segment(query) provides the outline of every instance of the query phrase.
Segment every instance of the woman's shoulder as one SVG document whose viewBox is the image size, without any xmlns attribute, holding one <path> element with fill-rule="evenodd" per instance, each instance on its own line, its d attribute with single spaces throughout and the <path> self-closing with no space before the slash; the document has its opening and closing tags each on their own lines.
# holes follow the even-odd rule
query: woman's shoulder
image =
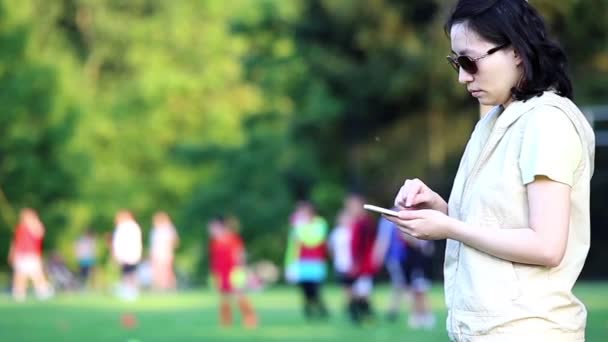
<svg viewBox="0 0 608 342">
<path fill-rule="evenodd" d="M 582 114 L 580 108 L 570 99 L 566 97 L 560 95 L 553 91 L 546 91 L 541 95 L 537 97 L 527 100 L 530 101 L 535 112 L 541 112 L 552 111 L 556 113 L 558 112 L 562 112 L 566 115 L 570 113 L 575 114 Z M 554 108 L 553 110 L 550 108 Z"/>
<path fill-rule="evenodd" d="M 546 91 L 536 99 L 529 114 L 530 116 L 534 117 L 543 122 L 548 122 L 552 124 L 555 122 L 562 123 L 568 122 L 574 126 L 579 135 L 583 136 L 589 145 L 594 145 L 594 133 L 589 120 L 579 107 L 570 99 L 559 95 L 552 91 Z"/>
<path fill-rule="evenodd" d="M 553 99 L 551 95 L 544 99 L 539 99 L 538 103 L 530 110 L 523 115 L 522 125 L 520 125 L 523 135 L 528 142 L 535 141 L 539 142 L 543 140 L 552 144 L 563 142 L 573 143 L 579 140 L 579 133 L 573 117 L 575 115 L 561 104 L 561 99 Z"/>
<path fill-rule="evenodd" d="M 552 124 L 555 123 L 564 123 L 569 122 L 574 125 L 575 121 L 579 121 L 585 117 L 581 110 L 568 98 L 559 95 L 551 91 L 546 91 L 540 96 L 530 99 L 523 104 L 525 106 L 523 116 L 527 118 L 527 122 L 532 121 L 532 122 Z"/>
</svg>

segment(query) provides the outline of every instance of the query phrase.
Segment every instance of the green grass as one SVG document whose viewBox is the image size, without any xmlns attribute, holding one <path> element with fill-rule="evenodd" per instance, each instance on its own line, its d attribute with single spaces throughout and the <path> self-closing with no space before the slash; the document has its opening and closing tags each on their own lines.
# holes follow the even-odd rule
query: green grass
<svg viewBox="0 0 608 342">
<path fill-rule="evenodd" d="M 60 295 L 47 302 L 39 302 L 31 299 L 23 303 L 15 303 L 7 296 L 0 296 L 0 341 L 234 341 L 339 341 L 343 342 L 360 341 L 418 341 L 431 342 L 448 340 L 444 330 L 445 312 L 441 288 L 435 287 L 431 295 L 433 309 L 438 314 L 438 325 L 434 331 L 412 331 L 405 324 L 406 314 L 402 315 L 399 322 L 388 324 L 381 315 L 375 323 L 361 327 L 353 327 L 343 315 L 341 294 L 338 288 L 327 288 L 324 294 L 332 309 L 332 316 L 328 322 L 306 322 L 300 313 L 299 298 L 295 288 L 279 288 L 251 295 L 261 318 L 261 326 L 255 330 L 244 329 L 237 324 L 231 328 L 219 328 L 217 322 L 216 308 L 217 300 L 215 294 L 207 290 L 193 291 L 179 294 L 161 295 L 146 294 L 135 303 L 124 303 L 104 294 L 66 294 Z M 608 283 L 586 283 L 576 287 L 576 292 L 589 309 L 587 341 L 605 341 L 608 333 Z M 375 305 L 378 312 L 387 305 L 387 288 L 381 287 L 375 294 Z M 129 330 L 121 325 L 121 316 L 126 313 L 133 313 L 137 319 L 137 326 Z"/>
</svg>

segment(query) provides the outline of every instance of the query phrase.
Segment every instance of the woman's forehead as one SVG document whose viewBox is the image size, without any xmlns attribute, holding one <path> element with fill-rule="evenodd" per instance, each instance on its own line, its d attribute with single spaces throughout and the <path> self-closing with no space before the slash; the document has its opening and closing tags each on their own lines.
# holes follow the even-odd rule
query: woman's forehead
<svg viewBox="0 0 608 342">
<path fill-rule="evenodd" d="M 492 44 L 485 40 L 465 23 L 457 23 L 452 26 L 450 33 L 451 46 L 452 52 L 456 53 L 459 55 L 468 55 L 474 53 L 479 53 L 485 51 Z"/>
</svg>

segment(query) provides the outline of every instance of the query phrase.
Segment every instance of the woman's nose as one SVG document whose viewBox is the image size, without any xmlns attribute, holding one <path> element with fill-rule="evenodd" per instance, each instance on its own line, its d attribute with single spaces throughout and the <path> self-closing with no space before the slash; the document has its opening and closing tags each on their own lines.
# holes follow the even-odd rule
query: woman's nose
<svg viewBox="0 0 608 342">
<path fill-rule="evenodd" d="M 471 82 L 472 80 L 473 82 L 473 75 L 467 72 L 461 67 L 460 69 L 459 67 L 458 78 L 458 82 L 462 84 L 466 84 Z"/>
</svg>

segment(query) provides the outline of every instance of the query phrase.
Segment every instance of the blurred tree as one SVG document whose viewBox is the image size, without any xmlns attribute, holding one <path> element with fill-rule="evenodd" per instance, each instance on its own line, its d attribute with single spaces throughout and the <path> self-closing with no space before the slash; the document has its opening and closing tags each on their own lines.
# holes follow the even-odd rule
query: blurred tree
<svg viewBox="0 0 608 342">
<path fill-rule="evenodd" d="M 75 50 L 81 51 L 83 66 L 91 92 L 87 105 L 91 112 L 80 128 L 76 143 L 80 148 L 96 158 L 91 161 L 96 182 L 91 182 L 86 194 L 102 205 L 96 209 L 109 214 L 122 205 L 131 208 L 140 216 L 149 217 L 152 211 L 162 208 L 175 213 L 188 194 L 193 184 L 210 171 L 205 164 L 194 168 L 171 163 L 171 153 L 178 145 L 203 144 L 238 145 L 242 143 L 241 121 L 259 106 L 260 96 L 255 88 L 242 80 L 242 72 L 239 59 L 245 43 L 228 33 L 226 22 L 237 5 L 217 2 L 115 1 L 75 1 L 63 1 L 66 8 L 74 7 L 73 14 L 64 8 L 61 21 L 68 32 Z"/>
<path fill-rule="evenodd" d="M 317 151 L 322 165 L 333 172 L 334 180 L 344 186 L 366 192 L 376 201 L 387 204 L 405 177 L 421 177 L 445 191 L 449 190 L 446 169 L 447 159 L 459 153 L 472 125 L 471 115 L 462 115 L 466 102 L 464 96 L 446 85 L 455 85 L 453 73 L 449 68 L 437 66 L 443 59 L 448 43 L 442 31 L 441 5 L 432 1 L 411 1 L 407 3 L 387 0 L 369 1 L 317 1 L 307 1 L 303 20 L 296 26 L 296 39 L 313 75 L 319 78 L 330 97 L 338 104 L 332 116 L 323 115 L 322 129 L 311 131 L 310 126 L 318 112 L 294 120 L 294 136 L 310 145 Z M 450 130 L 445 123 L 450 112 Z M 442 94 L 428 89 L 442 89 Z"/>
<path fill-rule="evenodd" d="M 45 225 L 52 228 L 47 230 L 47 246 L 52 248 L 55 244 L 54 240 L 61 232 L 66 221 L 66 206 L 77 196 L 76 171 L 70 167 L 76 163 L 75 155 L 67 152 L 67 147 L 71 139 L 78 115 L 78 108 L 64 97 L 61 79 L 53 66 L 38 56 L 35 46 L 41 37 L 29 26 L 21 11 L 9 11 L 5 4 L 0 3 L 0 85 L 0 102 L 2 110 L 0 117 L 0 220 L 0 256 L 7 255 L 8 245 L 21 208 L 30 207 L 38 211 Z"/>
</svg>

